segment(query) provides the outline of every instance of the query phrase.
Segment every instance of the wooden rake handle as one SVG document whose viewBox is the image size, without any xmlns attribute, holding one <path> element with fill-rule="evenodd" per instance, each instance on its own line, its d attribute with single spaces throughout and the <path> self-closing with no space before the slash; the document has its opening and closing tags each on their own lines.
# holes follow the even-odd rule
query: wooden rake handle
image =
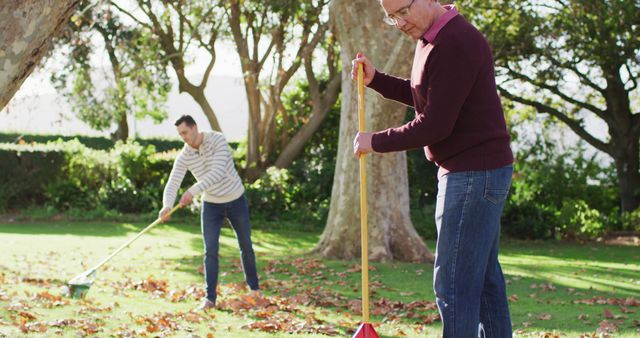
<svg viewBox="0 0 640 338">
<path fill-rule="evenodd" d="M 159 216 L 154 222 L 150 224 L 141 231 L 134 237 L 126 243 L 121 246 L 110 255 L 104 259 L 94 267 L 90 270 L 94 271 L 96 270 L 106 263 L 115 256 L 121 251 L 127 247 L 145 233 L 162 221 L 162 220 Z M 182 206 L 178 204 L 169 211 L 165 216 L 169 216 Z"/>
<path fill-rule="evenodd" d="M 361 155 L 359 159 L 360 165 L 360 203 L 361 235 L 361 266 L 362 288 L 362 305 L 363 321 L 369 323 L 369 300 L 368 267 L 368 225 L 367 216 L 368 212 L 367 207 L 367 189 L 366 166 L 365 155 Z M 365 131 L 365 113 L 364 90 L 364 73 L 363 64 L 359 62 L 357 73 L 358 95 L 359 131 L 361 132 Z M 362 57 L 362 53 L 358 53 L 357 58 Z"/>
</svg>

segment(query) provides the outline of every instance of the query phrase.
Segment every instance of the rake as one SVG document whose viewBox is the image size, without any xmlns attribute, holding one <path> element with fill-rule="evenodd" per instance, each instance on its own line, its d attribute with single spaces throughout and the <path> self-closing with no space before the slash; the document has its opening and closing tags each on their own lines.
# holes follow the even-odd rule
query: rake
<svg viewBox="0 0 640 338">
<path fill-rule="evenodd" d="M 111 254 L 91 269 L 87 270 L 71 279 L 67 284 L 70 298 L 84 298 L 95 279 L 97 270 L 120 252 L 127 247 L 145 233 L 162 221 L 163 219 L 159 218 L 150 224 L 137 234 L 137 235 L 121 246 Z M 182 205 L 178 204 L 167 213 L 165 217 L 169 216 L 178 209 Z"/>
<path fill-rule="evenodd" d="M 368 272 L 368 225 L 367 220 L 366 165 L 365 156 L 361 155 L 359 159 L 360 163 L 360 189 L 361 235 L 361 263 L 362 293 L 362 307 L 363 321 L 355 333 L 352 338 L 379 338 L 371 323 L 369 323 L 369 295 Z M 359 129 L 362 133 L 365 129 L 364 84 L 364 75 L 363 64 L 359 62 L 357 75 L 358 93 Z M 363 55 L 359 52 L 357 58 L 359 58 Z"/>
</svg>

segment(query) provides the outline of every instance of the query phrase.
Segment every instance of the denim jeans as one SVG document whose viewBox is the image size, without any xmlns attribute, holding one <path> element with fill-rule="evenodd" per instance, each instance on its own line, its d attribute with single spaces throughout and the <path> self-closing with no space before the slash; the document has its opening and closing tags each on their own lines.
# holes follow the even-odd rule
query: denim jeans
<svg viewBox="0 0 640 338">
<path fill-rule="evenodd" d="M 228 218 L 236 235 L 240 250 L 242 265 L 246 281 L 251 290 L 259 290 L 259 285 L 256 267 L 256 261 L 254 252 L 252 246 L 248 204 L 244 195 L 233 201 L 226 203 L 215 203 L 203 202 L 202 217 L 201 222 L 205 253 L 204 262 L 207 299 L 215 303 L 216 299 L 216 292 L 219 269 L 219 260 L 218 256 L 219 248 L 219 238 L 224 219 Z"/>
<path fill-rule="evenodd" d="M 511 182 L 513 167 L 509 165 L 498 169 L 479 171 L 453 172 L 442 176 L 438 183 L 438 192 L 435 216 L 438 236 L 437 241 L 433 284 L 437 303 L 443 325 L 443 337 L 478 337 L 480 323 L 486 337 L 512 337 L 512 331 L 504 278 L 498 259 L 498 252 L 500 229 L 500 218 Z"/>
</svg>

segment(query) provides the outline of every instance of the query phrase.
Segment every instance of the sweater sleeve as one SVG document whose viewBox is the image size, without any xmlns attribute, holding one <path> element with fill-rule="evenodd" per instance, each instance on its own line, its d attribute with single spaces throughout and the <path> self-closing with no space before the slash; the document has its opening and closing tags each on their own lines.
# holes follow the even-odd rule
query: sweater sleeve
<svg viewBox="0 0 640 338">
<path fill-rule="evenodd" d="M 413 106 L 414 104 L 411 89 L 410 80 L 396 77 L 380 72 L 376 70 L 374 77 L 368 87 L 376 91 L 386 99 L 391 99 L 409 106 Z"/>
<path fill-rule="evenodd" d="M 226 175 L 226 169 L 228 162 L 233 160 L 231 152 L 224 136 L 219 133 L 214 133 L 209 142 L 210 150 L 207 151 L 207 158 L 206 160 L 207 172 L 198 182 L 187 190 L 194 196 L 195 196 L 206 190 L 223 179 Z M 211 151 L 212 155 L 208 155 Z"/>
<path fill-rule="evenodd" d="M 163 208 L 172 207 L 174 203 L 176 198 L 177 192 L 186 174 L 187 168 L 182 151 L 178 156 L 174 162 L 173 167 L 170 174 L 169 179 L 165 186 L 163 194 Z"/>
<path fill-rule="evenodd" d="M 372 148 L 377 152 L 385 152 L 400 151 L 432 145 L 448 137 L 452 132 L 461 109 L 473 86 L 477 75 L 477 60 L 472 60 L 459 46 L 451 45 L 441 45 L 440 48 L 434 48 L 425 65 L 429 84 L 427 88 L 427 100 L 424 111 L 417 111 L 414 119 L 403 126 L 389 129 L 375 133 L 372 138 Z"/>
</svg>

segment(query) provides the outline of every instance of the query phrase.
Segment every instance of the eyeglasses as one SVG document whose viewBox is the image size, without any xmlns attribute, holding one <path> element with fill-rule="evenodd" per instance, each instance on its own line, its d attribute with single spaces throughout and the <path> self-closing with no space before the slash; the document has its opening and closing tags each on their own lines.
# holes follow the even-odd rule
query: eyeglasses
<svg viewBox="0 0 640 338">
<path fill-rule="evenodd" d="M 389 25 L 394 25 L 394 26 L 398 24 L 398 19 L 402 18 L 403 19 L 407 16 L 409 15 L 410 6 L 411 7 L 415 0 L 412 0 L 408 5 L 403 7 L 399 9 L 394 13 L 386 16 L 383 19 L 384 22 Z"/>
</svg>

